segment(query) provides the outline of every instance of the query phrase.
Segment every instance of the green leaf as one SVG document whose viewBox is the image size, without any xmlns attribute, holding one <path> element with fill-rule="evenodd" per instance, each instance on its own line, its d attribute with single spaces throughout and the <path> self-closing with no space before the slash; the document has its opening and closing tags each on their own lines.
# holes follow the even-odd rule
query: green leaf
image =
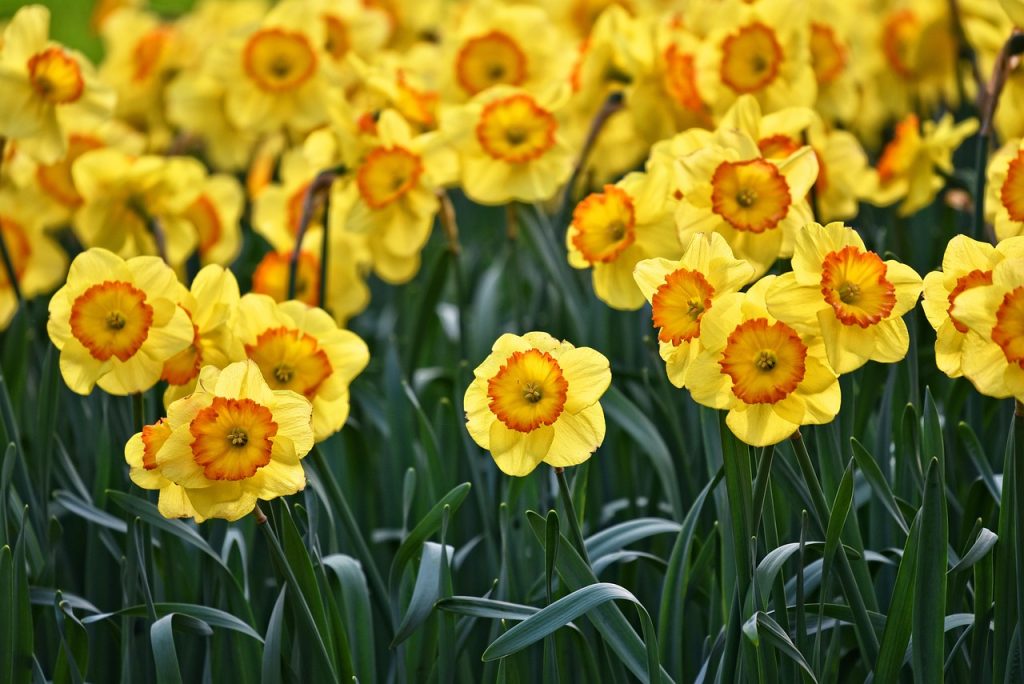
<svg viewBox="0 0 1024 684">
<path fill-rule="evenodd" d="M 592 560 L 619 550 L 639 540 L 659 534 L 678 534 L 681 528 L 679 523 L 669 520 L 658 518 L 639 518 L 618 524 L 596 533 L 586 540 L 586 547 L 589 555 Z"/>
<path fill-rule="evenodd" d="M 117 532 L 124 533 L 128 532 L 126 522 L 108 513 L 64 490 L 59 490 L 54 493 L 54 501 L 66 510 L 88 521 Z"/>
<path fill-rule="evenodd" d="M 620 586 L 608 583 L 598 583 L 581 588 L 551 604 L 512 628 L 492 642 L 481 657 L 486 661 L 508 656 L 521 650 L 552 633 L 576 618 L 607 602 L 614 600 L 624 600 L 632 602 L 636 607 L 643 631 L 647 654 L 647 682 L 660 682 L 660 669 L 656 634 L 648 612 L 634 595 Z"/>
<path fill-rule="evenodd" d="M 990 552 L 999 540 L 996 534 L 986 528 L 982 528 L 971 547 L 967 552 L 948 572 L 949 575 L 953 575 L 968 569 L 975 565 L 978 561 Z"/>
<path fill-rule="evenodd" d="M 912 637 L 914 642 L 913 655 L 913 671 L 916 682 L 929 683 L 942 681 L 944 661 L 944 631 L 943 626 L 946 598 L 948 527 L 945 503 L 945 496 L 938 459 L 933 458 L 927 471 L 921 515 L 921 525 L 915 586 L 919 596 L 927 600 L 915 600 L 913 610 Z"/>
<path fill-rule="evenodd" d="M 968 456 L 994 500 L 999 503 L 1001 499 L 1001 489 L 996 479 L 988 458 L 973 429 L 966 422 L 959 422 L 958 431 Z"/>
<path fill-rule="evenodd" d="M 558 550 L 558 544 L 560 536 L 559 523 L 557 511 L 553 509 L 548 512 L 546 520 L 545 542 L 544 546 L 545 554 L 545 580 L 546 598 L 548 603 L 552 603 L 552 589 Z"/>
<path fill-rule="evenodd" d="M 432 542 L 426 542 L 423 547 L 423 551 L 411 599 L 390 647 L 394 648 L 406 640 L 430 615 L 434 605 L 441 598 L 442 545 Z"/>
<path fill-rule="evenodd" d="M 829 576 L 835 553 L 841 542 L 841 535 L 853 503 L 853 465 L 852 460 L 848 465 L 840 482 L 837 493 L 830 511 L 826 533 L 822 575 L 825 582 Z"/>
<path fill-rule="evenodd" d="M 915 585 L 917 578 L 918 551 L 922 516 L 919 514 L 912 523 L 897 574 L 875 669 L 875 681 L 884 684 L 897 681 L 902 664 L 903 655 L 911 636 L 915 598 Z"/>
<path fill-rule="evenodd" d="M 466 616 L 490 619 L 510 620 L 521 621 L 540 611 L 537 607 L 484 598 L 467 596 L 452 596 L 440 600 L 434 605 L 440 610 Z"/>
<path fill-rule="evenodd" d="M 926 387 L 921 438 L 921 453 L 922 461 L 927 462 L 933 458 L 937 460 L 940 471 L 940 481 L 945 483 L 945 462 L 942 432 L 938 410 L 931 392 L 930 387 Z"/>
<path fill-rule="evenodd" d="M 195 527 L 181 520 L 165 518 L 152 503 L 126 493 L 114 490 L 107 490 L 107 495 L 111 501 L 131 515 L 136 516 L 155 528 L 173 535 L 187 544 L 197 549 L 212 559 L 219 565 L 225 567 L 221 558 L 198 532 Z"/>
<path fill-rule="evenodd" d="M 156 672 L 156 679 L 159 684 L 182 684 L 182 680 L 173 635 L 176 617 L 179 629 L 185 629 L 192 632 L 205 635 L 212 634 L 212 630 L 202 621 L 190 616 L 175 613 L 171 613 L 155 621 L 150 628 L 150 637 Z"/>
<path fill-rule="evenodd" d="M 262 643 L 264 638 L 251 626 L 235 616 L 219 609 L 197 604 L 168 602 L 157 602 L 152 605 L 158 616 L 165 617 L 173 613 L 179 615 L 193 618 L 210 626 L 224 628 L 250 637 Z M 81 622 L 86 625 L 118 617 L 148 617 L 148 607 L 144 604 L 138 604 L 115 611 L 86 616 Z"/>
<path fill-rule="evenodd" d="M 854 457 L 858 467 L 865 476 L 872 489 L 882 505 L 890 514 L 900 527 L 904 534 L 908 533 L 909 529 L 902 512 L 888 483 L 874 458 L 856 438 L 851 438 Z"/>
<path fill-rule="evenodd" d="M 758 611 L 743 624 L 743 632 L 754 645 L 759 647 L 761 638 L 797 664 L 809 676 L 812 681 L 817 682 L 814 672 L 802 654 L 792 641 L 786 631 L 771 617 L 764 612 Z"/>
<path fill-rule="evenodd" d="M 361 563 L 356 559 L 343 554 L 336 554 L 322 558 L 323 565 L 333 571 L 340 585 L 343 611 L 345 611 L 350 640 L 354 647 L 353 658 L 357 675 L 360 681 L 373 682 L 377 680 L 376 674 L 374 626 L 370 603 L 369 587 Z"/>
<path fill-rule="evenodd" d="M 282 657 L 282 644 L 285 602 L 288 589 L 287 585 L 281 588 L 272 610 L 267 629 L 262 659 L 261 678 L 262 684 L 279 684 L 283 681 L 281 677 Z"/>
<path fill-rule="evenodd" d="M 451 490 L 435 504 L 432 508 L 403 540 L 393 560 L 389 575 L 389 585 L 394 589 L 408 561 L 416 554 L 428 537 L 435 533 L 440 527 L 445 508 L 449 507 L 451 516 L 455 513 L 463 502 L 471 487 L 470 483 L 464 482 Z"/>
<path fill-rule="evenodd" d="M 682 519 L 684 510 L 681 495 L 678 488 L 678 478 L 673 459 L 665 442 L 660 433 L 647 415 L 643 412 L 618 389 L 612 385 L 602 397 L 601 404 L 609 419 L 633 438 L 643 453 L 647 455 L 656 474 L 659 484 L 667 497 L 675 519 Z"/>
</svg>

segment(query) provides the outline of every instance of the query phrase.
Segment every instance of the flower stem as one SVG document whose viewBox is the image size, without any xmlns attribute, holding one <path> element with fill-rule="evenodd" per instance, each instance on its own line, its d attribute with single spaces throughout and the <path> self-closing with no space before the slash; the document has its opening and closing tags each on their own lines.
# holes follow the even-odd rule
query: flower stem
<svg viewBox="0 0 1024 684">
<path fill-rule="evenodd" d="M 601 132 L 608 120 L 625 107 L 625 96 L 620 90 L 609 93 L 605 101 L 592 120 L 590 128 L 583 143 L 579 157 L 565 186 L 558 215 L 560 226 L 567 223 L 569 208 L 572 204 L 575 188 L 580 175 Z"/>
<path fill-rule="evenodd" d="M 140 433 L 146 425 L 145 409 L 144 404 L 144 394 L 140 392 L 132 393 L 132 405 L 133 421 L 134 425 Z"/>
<path fill-rule="evenodd" d="M 19 309 L 25 303 L 16 272 L 2 230 L 0 230 L 0 258 L 2 258 L 4 268 L 8 277 L 8 280 L 15 295 Z M 3 184 L 3 171 L 2 167 L 6 148 L 6 138 L 0 137 L 0 188 Z"/>
<path fill-rule="evenodd" d="M 561 498 L 569 518 L 574 541 L 582 558 L 587 565 L 590 566 L 590 560 L 586 548 L 585 541 L 572 498 L 571 491 L 564 472 L 564 468 L 560 467 L 554 468 Z"/>
<path fill-rule="evenodd" d="M 295 245 L 289 260 L 289 271 L 287 293 L 287 299 L 291 300 L 295 298 L 296 283 L 298 264 L 305 235 L 312 220 L 317 201 L 322 197 L 325 216 L 323 229 L 325 234 L 324 240 L 326 244 L 327 221 L 326 216 L 328 205 L 329 191 L 334 181 L 347 170 L 343 166 L 337 166 L 319 172 L 310 184 L 303 201 L 299 227 L 296 234 Z M 321 257 L 321 279 L 318 305 L 323 306 L 323 296 L 325 291 L 326 257 L 325 252 Z"/>
</svg>

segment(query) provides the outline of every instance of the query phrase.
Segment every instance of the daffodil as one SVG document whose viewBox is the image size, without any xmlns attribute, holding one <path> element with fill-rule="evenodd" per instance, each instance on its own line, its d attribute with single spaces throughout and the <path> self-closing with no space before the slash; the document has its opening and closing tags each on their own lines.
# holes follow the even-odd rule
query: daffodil
<svg viewBox="0 0 1024 684">
<path fill-rule="evenodd" d="M 438 133 L 430 132 L 415 135 L 409 124 L 394 109 L 380 113 L 370 144 L 360 157 L 353 170 L 354 182 L 338 184 L 333 193 L 329 220 L 332 230 L 339 229 L 365 237 L 371 253 L 374 271 L 385 281 L 395 284 L 407 282 L 419 271 L 421 252 L 428 238 L 440 205 L 437 193 L 445 184 L 453 182 L 457 175 L 458 159 Z"/>
<path fill-rule="evenodd" d="M 997 239 L 1002 240 L 1024 234 L 1024 147 L 1018 139 L 1008 141 L 991 159 L 987 172 L 986 196 L 985 201 L 986 219 L 993 224 Z"/>
<path fill-rule="evenodd" d="M 817 84 L 810 58 L 809 30 L 810 26 L 805 5 L 784 0 L 763 0 L 755 4 L 728 4 L 732 12 L 723 13 L 720 25 L 707 36 L 697 62 L 697 86 L 714 111 L 724 113 L 740 95 L 749 94 L 757 98 L 766 113 L 786 107 L 813 105 L 817 92 Z"/>
<path fill-rule="evenodd" d="M 157 426 L 150 431 L 151 448 L 148 458 L 143 435 L 126 447 L 126 457 L 132 467 L 133 480 L 141 486 L 160 490 L 161 508 L 165 515 L 193 517 L 199 522 L 209 518 L 239 519 L 253 510 L 258 500 L 268 500 L 298 492 L 305 487 L 305 475 L 300 461 L 312 449 L 314 438 L 311 422 L 312 407 L 306 398 L 289 390 L 275 390 L 268 386 L 255 362 L 245 361 L 229 365 L 222 370 L 209 365 L 203 369 L 194 392 L 169 406 L 166 427 Z"/>
<path fill-rule="evenodd" d="M 322 145 L 308 145 L 288 150 L 282 157 L 279 171 L 280 181 L 263 187 L 255 199 L 252 222 L 254 229 L 268 241 L 276 251 L 290 251 L 294 248 L 297 235 L 301 226 L 303 208 L 313 181 L 319 173 L 336 163 L 336 152 L 333 147 Z M 319 241 L 325 221 L 323 199 L 321 195 L 311 198 L 316 202 L 307 227 L 307 235 Z M 326 143 L 331 141 L 330 136 L 321 136 Z"/>
<path fill-rule="evenodd" d="M 614 185 L 606 185 L 602 192 L 591 194 L 576 206 L 566 237 L 569 264 L 577 269 L 591 269 L 596 296 L 613 308 L 628 310 L 640 308 L 644 302 L 643 294 L 632 279 L 633 269 L 639 261 L 655 257 L 677 258 L 682 252 L 674 222 L 668 191 L 669 178 L 667 173 L 632 173 Z"/>
<path fill-rule="evenodd" d="M 66 384 L 76 393 L 88 395 L 96 384 L 111 394 L 129 394 L 148 390 L 160 379 L 166 361 L 186 348 L 194 340 L 194 330 L 187 313 L 176 304 L 182 287 L 170 267 L 157 257 L 140 257 L 124 260 L 107 250 L 92 248 L 78 255 L 71 264 L 66 284 L 57 291 L 50 300 L 47 328 L 50 339 L 60 352 L 60 369 Z"/>
<path fill-rule="evenodd" d="M 49 10 L 39 5 L 30 5 L 20 9 L 7 26 L 0 41 L 0 91 L 0 137 L 16 140 L 23 149 L 42 163 L 55 163 L 66 153 L 67 143 L 60 116 L 65 110 L 73 110 L 73 116 L 108 118 L 113 111 L 115 96 L 113 91 L 97 82 L 92 66 L 84 56 L 48 39 L 50 18 Z"/>
<path fill-rule="evenodd" d="M 677 163 L 676 183 L 681 196 L 675 215 L 681 241 L 685 246 L 695 233 L 715 231 L 723 235 L 737 257 L 750 261 L 757 276 L 768 270 L 777 258 L 791 256 L 796 233 L 813 218 L 806 197 L 817 176 L 818 164 L 814 152 L 807 146 L 800 147 L 781 160 L 766 159 L 753 138 L 738 129 L 720 130 L 714 142 L 680 158 Z"/>
<path fill-rule="evenodd" d="M 798 236 L 792 262 L 793 271 L 778 277 L 766 294 L 767 307 L 773 316 L 802 333 L 822 338 L 832 368 L 839 374 L 851 372 L 870 360 L 888 363 L 902 359 L 908 351 L 909 335 L 902 316 L 914 307 L 922 289 L 921 277 L 909 267 L 895 260 L 883 261 L 876 253 L 868 251 L 857 232 L 837 221 L 824 226 L 810 222 Z"/>
<path fill-rule="evenodd" d="M 556 113 L 557 99 L 540 97 L 514 88 L 499 86 L 485 91 L 463 106 L 450 110 L 442 115 L 441 131 L 450 137 L 459 157 L 460 184 L 468 197 L 481 204 L 496 205 L 512 201 L 535 202 L 551 199 L 568 179 L 573 167 L 573 153 L 564 140 Z"/>
<path fill-rule="evenodd" d="M 557 467 L 573 466 L 586 461 L 603 441 L 605 434 L 605 418 L 599 400 L 610 384 L 611 376 L 607 359 L 597 351 L 558 340 L 543 332 L 531 332 L 523 336 L 504 334 L 496 341 L 490 354 L 474 371 L 474 379 L 467 389 L 464 400 L 468 432 L 477 444 L 490 452 L 499 468 L 509 476 L 526 476 L 542 462 Z"/>
<path fill-rule="evenodd" d="M 188 290 L 181 293 L 178 304 L 187 314 L 193 329 L 193 339 L 185 349 L 165 361 L 161 378 L 169 384 L 163 398 L 166 407 L 175 400 L 192 392 L 202 367 L 211 365 L 224 369 L 229 363 L 244 359 L 244 350 L 235 333 L 237 310 L 240 298 L 237 281 L 231 272 L 218 265 L 208 265 L 199 271 Z"/>
<path fill-rule="evenodd" d="M 198 254 L 201 264 L 216 264 L 227 266 L 239 255 L 242 242 L 240 222 L 245 203 L 244 192 L 239 182 L 232 176 L 225 174 L 216 174 L 206 177 L 201 186 L 199 194 L 183 212 L 183 216 L 192 226 L 196 233 Z"/>
<path fill-rule="evenodd" d="M 867 75 L 866 71 L 856 58 L 865 51 L 863 45 L 867 31 L 857 19 L 860 4 L 834 0 L 813 0 L 808 14 L 811 18 L 809 38 L 810 61 L 817 85 L 817 96 L 814 106 L 823 119 L 831 123 L 848 122 L 854 118 L 861 100 L 860 88 Z"/>
<path fill-rule="evenodd" d="M 257 364 L 270 387 L 275 390 L 291 390 L 307 398 L 313 405 L 313 427 L 316 441 L 321 441 L 341 429 L 349 413 L 349 384 L 367 365 L 369 358 L 367 346 L 355 333 L 340 328 L 326 311 L 295 301 L 276 303 L 266 295 L 246 294 L 239 305 L 238 332 L 248 358 Z"/>
<path fill-rule="evenodd" d="M 1012 396 L 1024 401 L 1024 306 L 1024 258 L 1004 258 L 995 264 L 990 274 L 991 282 L 968 288 L 955 297 L 950 316 L 973 334 L 967 336 L 963 343 L 961 370 L 981 394 L 999 398 Z"/>
<path fill-rule="evenodd" d="M 88 247 L 99 247 L 113 251 L 124 257 L 158 254 L 157 234 L 164 238 L 164 249 L 169 263 L 179 267 L 196 248 L 198 239 L 196 228 L 185 215 L 198 197 L 206 176 L 205 169 L 198 160 L 185 157 L 165 157 L 150 155 L 135 157 L 113 148 L 103 148 L 82 154 L 72 166 L 73 184 L 82 198 L 82 204 L 74 215 L 74 228 L 79 240 Z"/>
<path fill-rule="evenodd" d="M 848 131 L 829 128 L 817 117 L 807 131 L 807 141 L 815 152 L 819 165 L 818 177 L 814 185 L 815 210 L 819 219 L 826 221 L 849 219 L 855 217 L 859 210 L 859 201 L 864 191 L 865 183 L 869 182 L 870 170 L 867 155 L 857 137 Z"/>
<path fill-rule="evenodd" d="M 701 318 L 700 341 L 703 350 L 691 362 L 687 375 L 687 385 L 695 402 L 728 412 L 725 423 L 741 441 L 754 446 L 764 446 L 777 443 L 790 436 L 802 425 L 829 423 L 840 409 L 840 392 L 837 375 L 828 364 L 824 345 L 819 337 L 801 334 L 793 327 L 772 317 L 765 306 L 764 295 L 774 284 L 777 276 L 764 276 L 748 292 L 727 294 Z"/>
<path fill-rule="evenodd" d="M 662 258 L 644 260 L 637 264 L 633 276 L 644 298 L 651 304 L 653 325 L 658 329 L 659 353 L 665 362 L 668 378 L 676 387 L 686 387 L 688 371 L 700 348 L 701 319 L 722 297 L 738 291 L 752 278 L 753 268 L 747 261 L 736 259 L 722 236 L 716 233 L 695 235 L 681 259 L 674 261 Z"/>
<path fill-rule="evenodd" d="M 953 315 L 954 307 L 962 294 L 974 288 L 992 284 L 994 266 L 1007 258 L 1015 259 L 1024 258 L 1024 238 L 1014 237 L 1004 240 L 994 247 L 986 242 L 980 242 L 963 235 L 956 235 L 948 243 L 943 258 L 941 271 L 934 271 L 925 275 L 922 307 L 929 322 L 936 331 L 935 355 L 938 368 L 950 377 L 960 377 L 967 362 L 964 357 L 966 339 L 978 335 Z"/>
<path fill-rule="evenodd" d="M 0 233 L 9 254 L 12 266 L 23 296 L 29 298 L 52 291 L 62 282 L 68 266 L 68 259 L 62 249 L 44 232 L 39 215 L 31 204 L 26 204 L 23 194 L 0 190 Z M 0 267 L 0 330 L 6 329 L 19 306 L 7 269 Z"/>
<path fill-rule="evenodd" d="M 898 212 L 902 217 L 912 214 L 930 204 L 944 184 L 942 173 L 952 174 L 952 157 L 954 150 L 967 138 L 977 130 L 978 122 L 973 118 L 954 124 L 952 114 L 946 113 L 936 122 L 928 120 L 921 125 L 917 115 L 909 114 L 896 126 L 894 138 L 884 149 L 875 170 L 867 176 L 864 192 L 866 200 L 878 206 L 887 206 L 902 200 Z"/>
<path fill-rule="evenodd" d="M 173 431 L 167 418 L 161 418 L 156 423 L 144 426 L 142 430 L 131 437 L 126 444 L 124 453 L 129 469 L 129 477 L 138 486 L 144 489 L 158 491 L 158 510 L 165 518 L 195 518 L 200 521 L 204 518 L 196 511 L 182 487 L 169 480 L 160 473 L 157 466 L 156 455 L 166 442 Z"/>
</svg>

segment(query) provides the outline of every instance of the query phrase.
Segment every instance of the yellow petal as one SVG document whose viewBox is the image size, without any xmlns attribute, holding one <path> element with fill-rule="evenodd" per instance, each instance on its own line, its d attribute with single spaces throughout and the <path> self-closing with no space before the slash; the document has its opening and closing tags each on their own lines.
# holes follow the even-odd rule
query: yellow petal
<svg viewBox="0 0 1024 684">
<path fill-rule="evenodd" d="M 555 435 L 553 427 L 548 426 L 526 433 L 511 430 L 498 420 L 491 425 L 490 436 L 490 451 L 495 462 L 504 473 L 513 476 L 524 476 L 532 472 L 545 456 Z"/>
<path fill-rule="evenodd" d="M 603 410 L 600 404 L 596 403 L 576 414 L 563 413 L 553 425 L 554 438 L 543 462 L 555 467 L 566 467 L 576 465 L 587 460 L 600 445 L 605 437 L 606 425 Z"/>
<path fill-rule="evenodd" d="M 730 410 L 726 418 L 726 424 L 741 441 L 752 446 L 761 447 L 778 443 L 792 435 L 799 426 L 780 417 L 776 414 L 771 404 L 749 405 L 745 410 Z"/>
<path fill-rule="evenodd" d="M 564 411 L 570 414 L 575 414 L 596 403 L 608 388 L 611 381 L 611 375 L 608 358 L 595 350 L 587 347 L 579 347 L 560 353 L 557 357 L 557 361 L 568 384 L 568 390 Z"/>
<path fill-rule="evenodd" d="M 794 327 L 800 332 L 807 333 L 817 330 L 817 312 L 830 307 L 822 296 L 820 287 L 806 286 L 798 283 L 793 273 L 787 273 L 775 279 L 766 294 L 766 303 L 768 311 L 773 317 Z"/>
</svg>

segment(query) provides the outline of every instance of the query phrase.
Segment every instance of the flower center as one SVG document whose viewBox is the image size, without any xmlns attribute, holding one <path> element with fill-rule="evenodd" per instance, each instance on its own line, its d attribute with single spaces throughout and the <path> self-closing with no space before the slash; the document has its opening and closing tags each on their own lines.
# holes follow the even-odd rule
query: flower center
<svg viewBox="0 0 1024 684">
<path fill-rule="evenodd" d="M 189 430 L 193 437 L 191 447 L 194 463 L 203 467 L 205 477 L 211 480 L 236 481 L 252 477 L 262 467 L 270 463 L 274 438 L 277 434 L 278 426 L 268 408 L 250 399 L 230 399 L 215 397 L 211 405 L 200 411 L 190 424 Z"/>
<path fill-rule="evenodd" d="M 466 92 L 472 96 L 496 84 L 520 85 L 526 80 L 527 70 L 527 57 L 515 40 L 505 33 L 496 30 L 467 40 L 459 50 L 455 59 L 455 69 L 457 81 Z"/>
<path fill-rule="evenodd" d="M 682 343 L 699 337 L 701 316 L 711 307 L 715 289 L 700 272 L 683 268 L 670 273 L 652 297 L 652 323 L 659 328 L 659 340 L 677 346 Z"/>
<path fill-rule="evenodd" d="M 36 178 L 40 186 L 44 191 L 66 207 L 75 208 L 82 204 L 82 199 L 74 184 L 71 172 L 72 165 L 77 158 L 86 152 L 103 147 L 103 143 L 99 139 L 87 136 L 72 134 L 68 142 L 68 151 L 64 159 L 53 164 L 36 166 Z"/>
<path fill-rule="evenodd" d="M 484 107 L 476 127 L 476 136 L 485 152 L 493 158 L 512 163 L 522 163 L 539 158 L 555 144 L 556 120 L 551 113 L 537 104 L 531 96 L 524 94 L 517 94 L 493 101 Z"/>
<path fill-rule="evenodd" d="M 347 54 L 351 47 L 348 26 L 338 17 L 331 14 L 324 14 L 323 18 L 325 29 L 325 40 L 324 49 L 334 60 L 339 60 Z"/>
<path fill-rule="evenodd" d="M 496 417 L 510 429 L 522 432 L 529 432 L 539 427 L 553 424 L 562 412 L 567 397 L 568 385 L 556 360 L 547 353 L 532 349 L 525 352 L 514 352 L 488 382 L 489 407 Z"/>
<path fill-rule="evenodd" d="M 147 339 L 153 316 L 153 309 L 146 301 L 145 293 L 129 283 L 121 281 L 107 281 L 90 287 L 77 297 L 72 306 L 70 324 L 73 335 L 86 347 L 94 358 L 104 362 L 114 356 L 123 362 L 132 357 Z"/>
<path fill-rule="evenodd" d="M 774 228 L 788 213 L 792 201 L 786 180 L 773 164 L 763 159 L 755 159 L 743 162 L 722 162 L 715 171 L 712 178 L 712 200 L 713 210 L 737 230 L 758 233 Z"/>
<path fill-rule="evenodd" d="M 198 327 L 195 323 L 189 310 L 182 307 L 188 316 L 193 328 L 193 339 L 190 345 L 176 355 L 165 361 L 161 378 L 172 385 L 185 385 L 199 375 L 203 359 L 201 344 L 201 339 Z"/>
<path fill-rule="evenodd" d="M 693 55 L 682 52 L 677 45 L 672 44 L 664 51 L 665 67 L 665 85 L 668 92 L 679 106 L 691 111 L 700 111 L 703 107 L 696 81 L 695 59 Z"/>
<path fill-rule="evenodd" d="M 257 364 L 272 389 L 289 389 L 312 399 L 321 385 L 331 374 L 333 370 L 326 353 L 319 345 L 315 338 L 296 329 L 278 327 L 265 330 L 257 338 L 255 344 L 245 345 L 246 355 Z"/>
<path fill-rule="evenodd" d="M 996 324 L 992 330 L 991 337 L 994 342 L 1001 347 L 1008 362 L 1015 363 L 1024 368 L 1024 285 L 1006 293 L 996 313 Z"/>
<path fill-rule="evenodd" d="M 417 185 L 423 172 L 423 165 L 418 155 L 402 147 L 378 147 L 371 151 L 358 170 L 356 179 L 360 194 L 366 203 L 373 209 L 380 209 L 396 201 Z"/>
<path fill-rule="evenodd" d="M 722 81 L 737 93 L 749 93 L 756 92 L 774 81 L 778 74 L 784 57 L 782 49 L 777 40 L 774 31 L 763 23 L 755 22 L 740 29 L 726 38 L 722 45 L 722 58 L 720 73 Z"/>
<path fill-rule="evenodd" d="M 887 266 L 876 253 L 863 251 L 852 245 L 835 252 L 830 252 L 824 259 L 822 265 L 821 290 L 826 302 L 831 305 L 838 320 L 845 325 L 857 325 L 865 329 L 890 315 L 896 301 L 895 288 L 886 278 Z"/>
<path fill-rule="evenodd" d="M 890 67 L 899 75 L 904 78 L 912 78 L 914 74 L 912 59 L 914 43 L 920 32 L 920 22 L 912 9 L 902 9 L 889 15 L 884 24 L 882 32 L 882 50 Z"/>
<path fill-rule="evenodd" d="M 914 114 L 909 114 L 896 126 L 894 139 L 886 145 L 878 161 L 877 168 L 880 179 L 883 183 L 888 182 L 906 173 L 913 162 L 921 146 L 921 138 L 919 132 L 919 118 Z"/>
<path fill-rule="evenodd" d="M 268 252 L 258 264 L 253 274 L 251 291 L 268 295 L 279 302 L 289 299 L 287 295 L 291 252 Z M 319 266 L 319 258 L 307 249 L 300 252 L 296 276 L 295 299 L 313 306 L 318 306 L 320 277 Z"/>
<path fill-rule="evenodd" d="M 824 85 L 835 81 L 842 73 L 846 66 L 848 57 L 846 48 L 839 40 L 830 26 L 821 23 L 813 22 L 811 26 L 810 41 L 811 62 L 818 83 Z"/>
<path fill-rule="evenodd" d="M 0 215 L 0 233 L 3 237 L 14 269 L 15 277 L 21 282 L 33 250 L 24 229 L 19 223 Z M 10 287 L 10 280 L 6 268 L 0 268 L 0 290 Z"/>
<path fill-rule="evenodd" d="M 571 239 L 573 244 L 589 263 L 613 262 L 623 251 L 635 241 L 635 213 L 632 199 L 624 190 L 612 185 L 605 185 L 603 193 L 594 193 L 583 200 L 575 209 L 571 226 L 575 229 Z"/>
<path fill-rule="evenodd" d="M 780 321 L 770 325 L 765 317 L 746 321 L 737 326 L 729 336 L 719 364 L 723 372 L 731 377 L 733 384 L 732 390 L 736 397 L 748 404 L 775 403 L 784 399 L 795 390 L 804 377 L 807 348 L 793 329 Z"/>
<path fill-rule="evenodd" d="M 134 67 L 132 78 L 136 83 L 146 80 L 156 72 L 166 53 L 171 44 L 171 40 L 173 36 L 173 30 L 168 27 L 158 27 L 145 34 L 135 45 L 132 56 Z"/>
<path fill-rule="evenodd" d="M 1018 222 L 1024 222 L 1024 151 L 1020 151 L 1017 156 L 1009 164 L 1006 178 L 1000 190 L 1000 199 L 1012 220 Z"/>
<path fill-rule="evenodd" d="M 80 98 L 84 89 L 84 82 L 80 67 L 76 60 L 60 47 L 51 47 L 32 56 L 28 61 L 29 82 L 36 93 L 52 105 L 72 103 Z"/>
<path fill-rule="evenodd" d="M 292 91 L 298 88 L 312 76 L 317 66 L 317 57 L 305 35 L 298 32 L 292 32 L 277 28 L 259 30 L 251 36 L 246 44 L 243 54 L 243 64 L 245 71 L 258 87 L 266 92 L 273 93 Z"/>
<path fill-rule="evenodd" d="M 975 287 L 992 284 L 993 280 L 993 271 L 976 269 L 965 275 L 958 278 L 954 287 L 950 292 L 947 298 L 948 303 L 947 314 L 958 332 L 965 334 L 968 332 L 969 328 L 952 314 L 954 308 L 956 299 L 964 292 Z"/>
<path fill-rule="evenodd" d="M 143 453 L 142 458 L 144 469 L 149 470 L 156 469 L 157 465 L 156 456 L 170 435 L 172 430 L 166 418 L 161 418 L 154 424 L 144 426 L 142 430 Z"/>
</svg>

